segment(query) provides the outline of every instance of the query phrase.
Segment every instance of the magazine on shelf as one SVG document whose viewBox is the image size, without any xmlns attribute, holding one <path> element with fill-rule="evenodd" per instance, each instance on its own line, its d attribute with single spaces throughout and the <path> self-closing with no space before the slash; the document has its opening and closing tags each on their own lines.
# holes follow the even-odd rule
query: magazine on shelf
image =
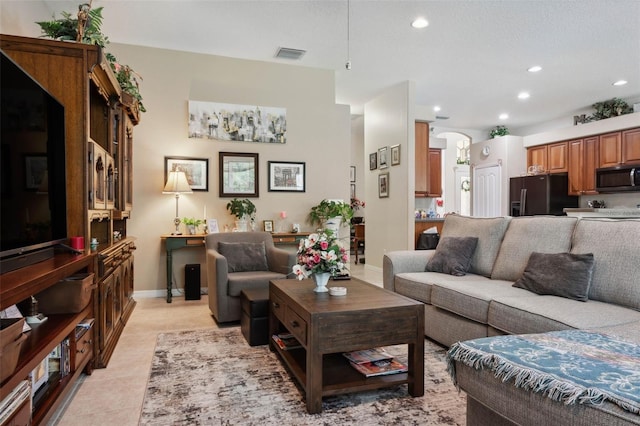
<svg viewBox="0 0 640 426">
<path fill-rule="evenodd" d="M 303 347 L 298 341 L 292 334 L 288 333 L 282 333 L 280 334 L 276 334 L 272 336 L 275 343 L 283 350 L 290 350 L 295 349 Z"/>
<path fill-rule="evenodd" d="M 384 360 L 361 363 L 358 364 L 351 362 L 352 366 L 361 373 L 368 377 L 396 374 L 406 372 L 408 371 L 407 366 L 394 359 L 389 360 Z"/>
<path fill-rule="evenodd" d="M 348 352 L 342 353 L 349 361 L 353 363 L 360 364 L 370 362 L 388 360 L 392 360 L 393 356 L 387 353 L 381 348 L 374 348 L 370 349 Z"/>
</svg>

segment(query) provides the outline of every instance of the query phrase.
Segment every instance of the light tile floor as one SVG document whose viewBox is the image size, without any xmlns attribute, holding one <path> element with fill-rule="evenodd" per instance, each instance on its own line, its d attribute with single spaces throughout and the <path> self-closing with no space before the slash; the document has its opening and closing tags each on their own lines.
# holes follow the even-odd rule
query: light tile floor
<svg viewBox="0 0 640 426">
<path fill-rule="evenodd" d="M 138 423 L 158 333 L 180 330 L 219 327 L 209 312 L 207 296 L 204 295 L 201 300 L 185 300 L 181 297 L 174 297 L 172 304 L 167 304 L 164 298 L 137 299 L 137 305 L 121 336 L 107 368 L 94 370 L 91 376 L 82 376 L 71 397 L 67 399 L 54 417 L 52 424 L 63 426 L 108 425 L 133 426 Z M 369 269 L 362 265 L 352 266 L 350 271 L 353 276 L 382 287 L 382 271 Z"/>
</svg>

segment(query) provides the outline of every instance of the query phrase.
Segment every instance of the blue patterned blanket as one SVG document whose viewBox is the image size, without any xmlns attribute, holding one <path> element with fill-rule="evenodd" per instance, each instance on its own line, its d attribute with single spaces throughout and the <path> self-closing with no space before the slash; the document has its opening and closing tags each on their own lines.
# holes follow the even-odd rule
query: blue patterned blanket
<svg viewBox="0 0 640 426">
<path fill-rule="evenodd" d="M 503 382 L 514 379 L 515 386 L 536 392 L 541 392 L 552 399 L 567 404 L 583 403 L 598 404 L 608 400 L 633 413 L 640 414 L 640 345 L 620 340 L 608 335 L 580 330 L 568 330 L 539 334 L 499 336 L 460 342 L 453 344 L 447 354 L 448 370 L 455 384 L 455 360 L 476 369 L 489 369 Z"/>
</svg>

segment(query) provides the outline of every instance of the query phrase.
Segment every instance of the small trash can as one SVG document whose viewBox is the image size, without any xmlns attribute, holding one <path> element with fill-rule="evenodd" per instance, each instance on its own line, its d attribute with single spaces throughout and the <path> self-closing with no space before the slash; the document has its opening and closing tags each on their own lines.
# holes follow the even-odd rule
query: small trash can
<svg viewBox="0 0 640 426">
<path fill-rule="evenodd" d="M 439 241 L 440 235 L 436 233 L 423 233 L 418 237 L 418 241 L 416 246 L 416 250 L 427 250 L 436 248 Z"/>
</svg>

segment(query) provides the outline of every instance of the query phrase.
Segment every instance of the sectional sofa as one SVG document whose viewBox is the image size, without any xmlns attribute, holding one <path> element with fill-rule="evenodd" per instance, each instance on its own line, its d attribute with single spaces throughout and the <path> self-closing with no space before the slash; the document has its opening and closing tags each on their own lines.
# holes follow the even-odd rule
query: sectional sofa
<svg viewBox="0 0 640 426">
<path fill-rule="evenodd" d="M 446 259 L 458 257 L 465 247 L 457 247 L 448 253 L 444 250 L 398 251 L 386 253 L 383 260 L 383 283 L 386 288 L 425 303 L 425 335 L 447 347 L 461 341 L 494 336 L 544 333 L 562 330 L 595 330 L 612 334 L 640 345 L 640 220 L 583 219 L 551 216 L 480 218 L 448 215 L 445 219 L 440 241 L 460 241 L 471 238 L 476 244 L 467 261 L 465 275 L 459 275 L 432 271 L 442 269 L 442 254 Z M 487 370 L 472 368 L 462 363 L 456 363 L 457 382 L 468 394 L 468 424 L 543 424 L 553 416 L 553 424 L 640 424 L 640 416 L 607 402 L 597 406 L 580 404 L 574 405 L 559 404 L 534 392 L 528 392 L 497 379 Z M 572 278 L 581 273 L 590 285 L 572 283 Z M 444 272 L 466 263 L 463 255 L 454 265 L 444 265 Z M 529 286 L 540 278 L 551 282 L 539 288 Z M 571 255 L 571 263 L 563 262 Z"/>
</svg>

